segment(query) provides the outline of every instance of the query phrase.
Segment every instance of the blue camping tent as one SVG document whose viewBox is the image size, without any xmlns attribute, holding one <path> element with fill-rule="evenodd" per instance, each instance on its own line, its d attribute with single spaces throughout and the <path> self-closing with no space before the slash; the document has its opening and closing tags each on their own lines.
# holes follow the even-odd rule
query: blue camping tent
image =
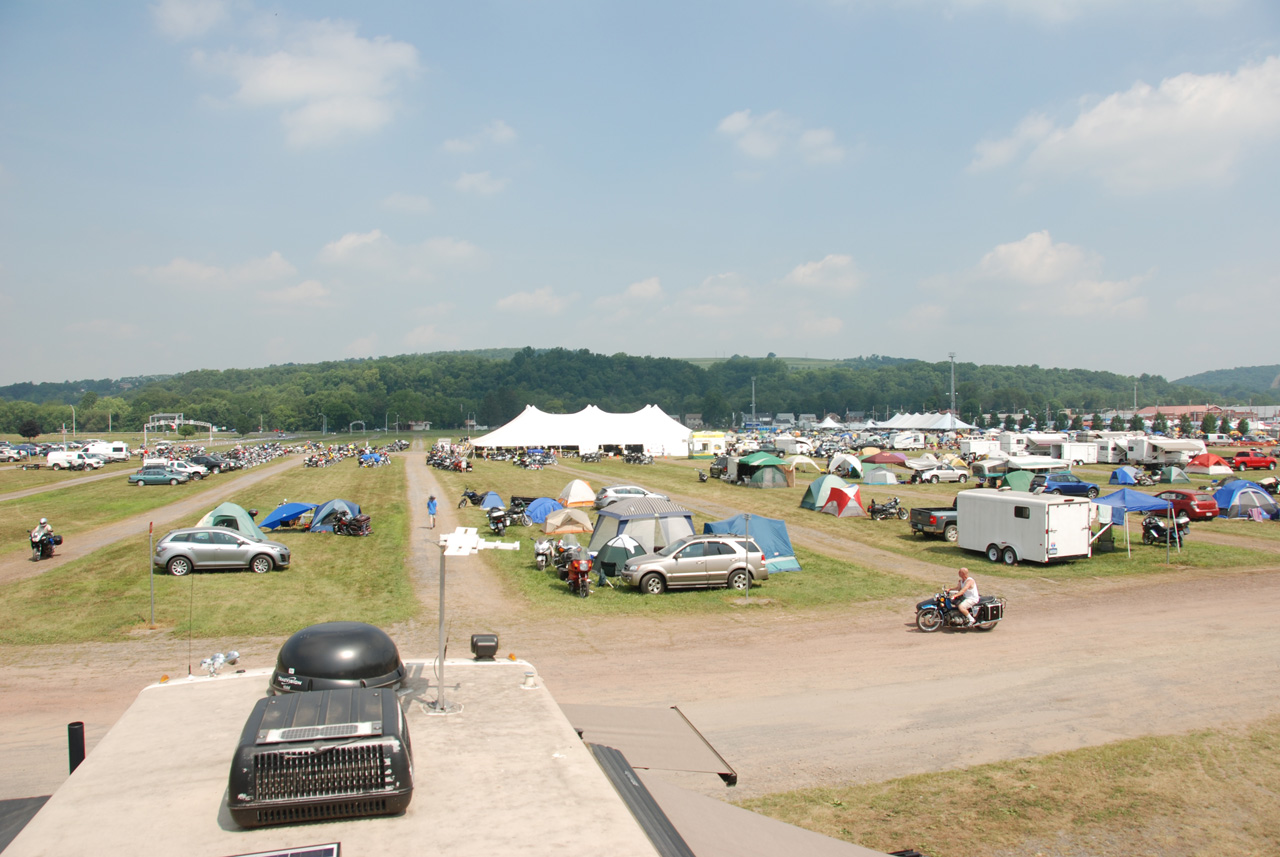
<svg viewBox="0 0 1280 857">
<path fill-rule="evenodd" d="M 1248 517 L 1250 508 L 1259 508 L 1268 518 L 1277 512 L 1277 503 L 1258 484 L 1247 480 L 1236 479 L 1226 483 L 1214 493 L 1214 499 L 1218 504 L 1221 517 Z"/>
<path fill-rule="evenodd" d="M 537 524 L 545 523 L 547 515 L 553 512 L 565 508 L 557 501 L 547 497 L 539 497 L 529 504 L 525 511 L 532 521 Z"/>
<path fill-rule="evenodd" d="M 770 519 L 759 515 L 751 515 L 749 523 L 750 537 L 759 545 L 766 558 L 766 565 L 770 572 L 795 571 L 802 570 L 796 558 L 783 520 Z M 740 514 L 725 520 L 706 523 L 703 529 L 704 534 L 722 534 L 747 535 L 748 523 L 745 515 Z"/>
<path fill-rule="evenodd" d="M 355 503 L 339 499 L 334 499 L 322 504 L 317 508 L 313 516 L 311 525 L 307 528 L 309 532 L 321 532 L 334 533 L 333 524 L 340 512 L 346 511 L 349 516 L 355 517 L 361 514 L 360 507 Z"/>
<path fill-rule="evenodd" d="M 505 504 L 499 494 L 494 491 L 490 491 L 484 497 L 481 503 L 481 508 L 487 510 L 495 508 L 505 508 Z"/>
<path fill-rule="evenodd" d="M 260 529 L 275 529 L 285 522 L 295 520 L 307 512 L 317 509 L 317 505 L 303 502 L 284 503 L 270 512 L 259 525 Z"/>
<path fill-rule="evenodd" d="M 1110 476 L 1109 483 L 1115 485 L 1136 485 L 1138 472 L 1136 468 L 1127 465 L 1116 468 Z"/>
</svg>

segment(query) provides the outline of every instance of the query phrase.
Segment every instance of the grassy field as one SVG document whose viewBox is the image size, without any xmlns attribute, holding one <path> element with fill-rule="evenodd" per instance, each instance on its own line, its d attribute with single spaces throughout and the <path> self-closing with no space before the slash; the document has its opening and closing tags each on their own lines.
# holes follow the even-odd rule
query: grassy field
<svg viewBox="0 0 1280 857">
<path fill-rule="evenodd" d="M 338 496 L 358 503 L 373 520 L 374 535 L 363 539 L 282 530 L 270 537 L 289 545 L 294 555 L 289 569 L 260 576 L 249 572 L 200 572 L 181 579 L 162 574 L 155 575 L 156 621 L 160 628 L 202 637 L 280 635 L 317 622 L 341 619 L 363 621 L 385 627 L 414 615 L 418 610 L 406 563 L 409 521 L 405 500 L 403 460 L 381 468 L 360 468 L 351 463 L 320 469 L 292 469 L 232 497 L 232 501 L 267 511 L 286 497 L 318 503 Z M 3 586 L 0 602 L 0 644 L 17 645 L 43 643 L 123 640 L 150 621 L 148 536 L 144 532 L 34 578 Z M 157 538 L 172 527 L 192 525 L 192 520 L 157 522 Z"/>
<path fill-rule="evenodd" d="M 1069 752 L 899 779 L 875 784 L 788 792 L 742 802 L 745 807 L 802 827 L 880 851 L 913 848 L 933 857 L 967 857 L 971 855 L 1031 855 L 1052 849 L 1054 853 L 1084 854 L 1271 855 L 1280 851 L 1280 719 L 1272 719 L 1237 730 L 1212 730 L 1177 736 L 1148 737 Z"/>
</svg>

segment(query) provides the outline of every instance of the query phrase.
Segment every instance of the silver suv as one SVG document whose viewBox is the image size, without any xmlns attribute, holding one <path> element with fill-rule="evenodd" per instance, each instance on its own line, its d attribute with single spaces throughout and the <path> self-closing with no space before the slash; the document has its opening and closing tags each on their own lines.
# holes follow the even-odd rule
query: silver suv
<svg viewBox="0 0 1280 857">
<path fill-rule="evenodd" d="M 168 533 L 157 543 L 153 557 L 153 566 L 176 576 L 183 576 L 193 570 L 216 569 L 249 569 L 261 575 L 275 568 L 287 568 L 290 562 L 290 549 L 281 543 L 270 541 L 253 541 L 230 529 L 223 527 L 193 527 L 175 530 Z"/>
<path fill-rule="evenodd" d="M 752 581 L 763 581 L 769 577 L 763 553 L 754 540 L 732 535 L 692 535 L 678 540 L 655 553 L 635 557 L 628 560 L 620 576 L 627 583 L 639 586 L 643 593 L 659 594 L 670 588 L 725 587 L 745 591 Z"/>
<path fill-rule="evenodd" d="M 594 507 L 597 511 L 620 500 L 643 498 L 669 500 L 668 495 L 652 492 L 640 486 L 634 485 L 615 485 L 601 488 L 595 498 Z"/>
</svg>

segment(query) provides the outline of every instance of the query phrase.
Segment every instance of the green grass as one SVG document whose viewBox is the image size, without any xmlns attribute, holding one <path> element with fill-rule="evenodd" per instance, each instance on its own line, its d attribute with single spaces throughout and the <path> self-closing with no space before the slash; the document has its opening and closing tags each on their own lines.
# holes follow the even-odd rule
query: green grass
<svg viewBox="0 0 1280 857">
<path fill-rule="evenodd" d="M 1032 854 L 1049 845 L 1054 853 L 1197 854 L 1280 854 L 1280 719 L 1273 718 L 1241 730 L 1212 730 L 1177 736 L 1148 737 L 1079 750 L 952 771 L 912 776 L 876 784 L 792 791 L 741 802 L 744 807 L 820 833 L 886 852 L 910 847 L 935 857 L 982 854 Z"/>
<path fill-rule="evenodd" d="M 21 463 L 8 463 L 0 464 L 0 495 L 31 488 L 38 488 L 59 483 L 73 481 L 95 473 L 120 473 L 122 478 L 138 468 L 136 460 L 132 462 L 116 462 L 104 465 L 101 470 L 81 472 L 66 470 L 55 471 L 43 466 L 38 470 L 21 470 Z"/>
<path fill-rule="evenodd" d="M 270 537 L 289 545 L 294 555 L 289 569 L 260 576 L 246 571 L 195 573 L 185 578 L 155 574 L 156 621 L 159 628 L 202 637 L 285 635 L 312 623 L 342 619 L 367 622 L 385 627 L 416 614 L 419 608 L 406 566 L 409 526 L 402 459 L 382 468 L 360 468 L 349 462 L 327 468 L 288 471 L 234 496 L 232 501 L 269 511 L 284 497 L 320 502 L 337 496 L 357 502 L 373 520 L 373 536 L 358 538 L 284 531 Z M 143 533 L 33 578 L 3 586 L 0 601 L 0 645 L 123 640 L 150 621 L 148 537 Z M 169 521 L 157 526 L 157 538 L 171 527 L 190 525 L 191 521 Z"/>
</svg>

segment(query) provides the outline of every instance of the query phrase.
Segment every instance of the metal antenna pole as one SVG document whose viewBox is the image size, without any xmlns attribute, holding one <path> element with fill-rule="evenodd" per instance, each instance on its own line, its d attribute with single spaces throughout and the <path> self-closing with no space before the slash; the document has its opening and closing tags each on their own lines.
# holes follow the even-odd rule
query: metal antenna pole
<svg viewBox="0 0 1280 857">
<path fill-rule="evenodd" d="M 951 364 L 951 378 L 950 401 L 952 414 L 956 415 L 955 392 L 955 352 L 949 352 L 949 356 Z"/>
</svg>

